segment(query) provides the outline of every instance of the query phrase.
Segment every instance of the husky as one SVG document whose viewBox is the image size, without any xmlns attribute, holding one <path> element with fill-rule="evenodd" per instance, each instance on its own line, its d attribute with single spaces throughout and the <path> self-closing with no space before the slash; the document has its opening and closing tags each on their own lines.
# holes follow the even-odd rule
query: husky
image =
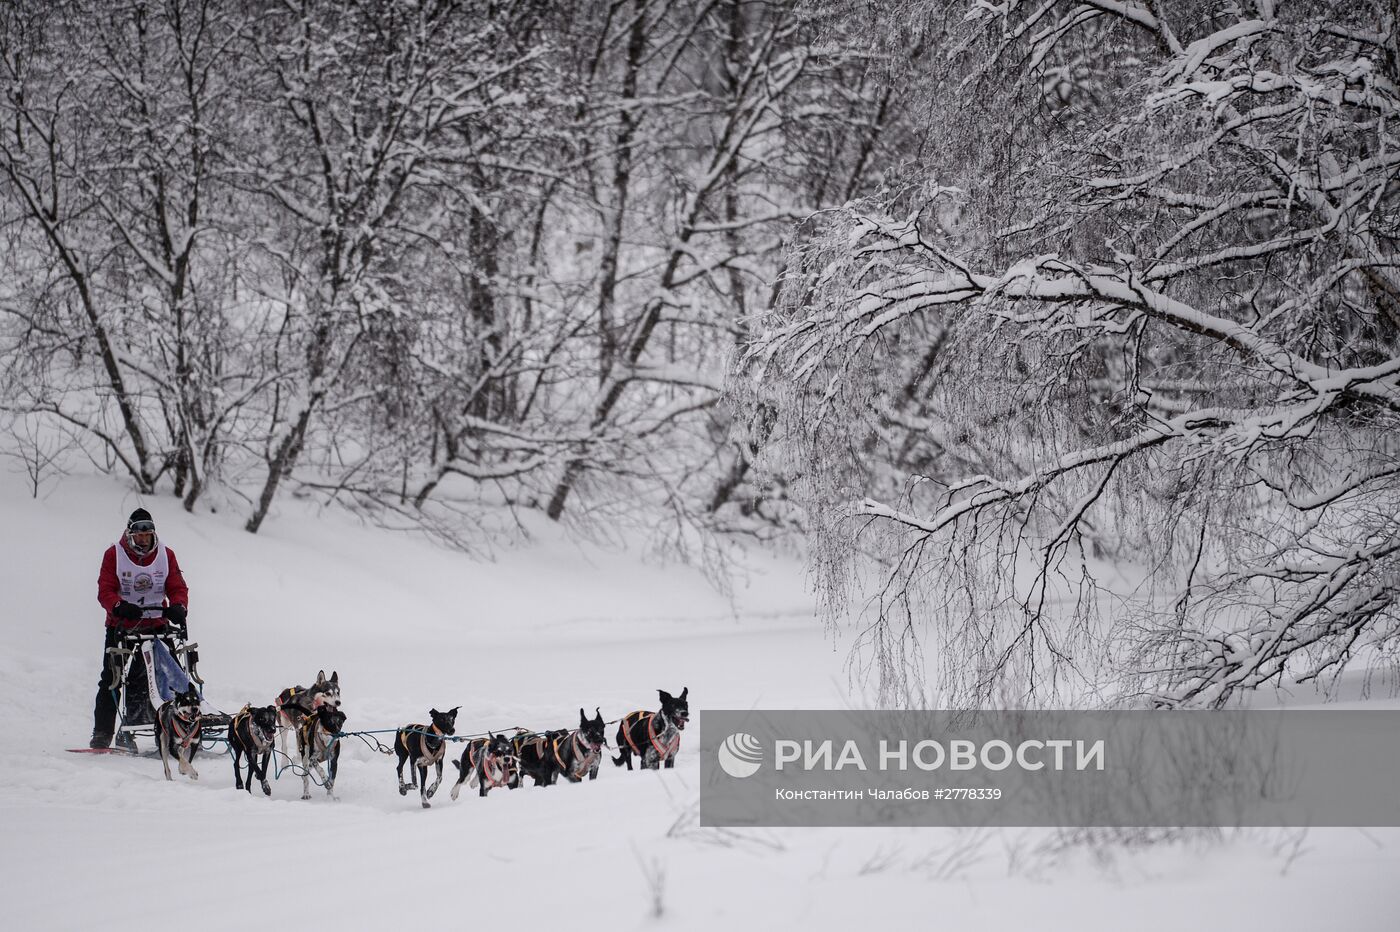
<svg viewBox="0 0 1400 932">
<path fill-rule="evenodd" d="M 334 671 L 329 679 L 325 678 L 324 670 L 320 670 L 312 687 L 293 686 L 283 690 L 274 701 L 274 706 L 277 710 L 281 752 L 287 757 L 287 732 L 296 732 L 304 718 L 320 706 L 326 704 L 339 708 L 341 704 L 341 695 L 338 680 L 338 672 Z"/>
<path fill-rule="evenodd" d="M 196 781 L 199 775 L 192 763 L 192 759 L 199 746 L 202 723 L 200 706 L 201 699 L 196 687 L 192 683 L 185 692 L 177 694 L 161 705 L 157 712 L 157 744 L 163 764 L 166 779 L 171 781 L 170 758 L 172 751 L 177 754 L 179 772 Z"/>
<path fill-rule="evenodd" d="M 605 743 L 605 723 L 600 711 L 595 707 L 595 719 L 587 718 L 584 710 L 579 708 L 580 723 L 579 727 L 554 740 L 550 746 L 560 774 L 571 783 L 581 782 L 585 775 L 591 780 L 596 779 L 602 755 L 601 750 Z"/>
<path fill-rule="evenodd" d="M 458 778 L 451 791 L 453 801 L 458 798 L 461 785 L 469 780 L 478 787 L 479 796 L 485 797 L 490 789 L 500 786 L 511 786 L 517 779 L 518 760 L 514 753 L 510 740 L 507 736 L 488 733 L 487 737 L 477 738 L 468 742 L 460 760 L 453 762 L 459 773 Z"/>
<path fill-rule="evenodd" d="M 440 712 L 434 708 L 430 710 L 431 725 L 413 724 L 404 726 L 398 730 L 395 742 L 399 793 L 406 796 L 410 787 L 419 787 L 422 808 L 430 808 L 429 800 L 441 784 L 447 739 L 455 733 L 455 721 L 459 706 L 445 712 Z M 426 778 L 429 765 L 435 765 L 436 775 L 434 782 L 429 787 Z M 410 765 L 411 784 L 404 784 L 402 773 L 405 762 Z"/>
<path fill-rule="evenodd" d="M 319 780 L 324 783 L 328 797 L 335 798 L 333 791 L 337 773 L 340 744 L 338 737 L 346 720 L 346 715 L 335 706 L 328 703 L 317 706 L 314 711 L 303 717 L 296 731 L 298 750 L 303 782 L 302 800 L 311 799 L 309 780 L 313 768 Z M 326 764 L 326 771 L 322 772 L 322 763 Z"/>
<path fill-rule="evenodd" d="M 244 789 L 240 760 L 246 754 L 248 765 L 247 790 L 251 795 L 254 775 L 256 775 L 264 795 L 271 796 L 271 790 L 267 780 L 267 769 L 272 754 L 274 739 L 278 729 L 278 710 L 274 705 L 260 707 L 246 706 L 231 719 L 227 731 L 227 742 L 233 754 L 236 789 Z"/>
<path fill-rule="evenodd" d="M 616 735 L 620 755 L 612 760 L 616 766 L 626 765 L 631 771 L 633 755 L 637 756 L 642 769 L 672 768 L 680 743 L 680 734 L 688 722 L 688 687 L 676 698 L 664 690 L 658 690 L 661 707 L 657 712 L 639 711 L 630 713 L 621 719 Z"/>
<path fill-rule="evenodd" d="M 534 786 L 545 787 L 553 785 L 557 780 L 558 766 L 553 755 L 553 742 L 568 733 L 567 728 L 537 733 L 525 732 L 515 735 L 510 741 L 517 760 L 518 768 L 513 781 L 509 784 L 512 789 L 518 788 L 525 776 L 532 778 Z"/>
</svg>

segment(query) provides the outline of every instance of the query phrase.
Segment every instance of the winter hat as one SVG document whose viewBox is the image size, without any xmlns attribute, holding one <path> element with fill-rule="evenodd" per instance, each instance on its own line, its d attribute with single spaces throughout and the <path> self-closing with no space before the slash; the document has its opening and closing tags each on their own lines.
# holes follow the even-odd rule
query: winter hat
<svg viewBox="0 0 1400 932">
<path fill-rule="evenodd" d="M 153 525 L 153 519 L 149 511 L 143 508 L 138 508 L 131 513 L 128 520 L 128 530 L 136 523 L 140 521 L 151 522 Z"/>
</svg>

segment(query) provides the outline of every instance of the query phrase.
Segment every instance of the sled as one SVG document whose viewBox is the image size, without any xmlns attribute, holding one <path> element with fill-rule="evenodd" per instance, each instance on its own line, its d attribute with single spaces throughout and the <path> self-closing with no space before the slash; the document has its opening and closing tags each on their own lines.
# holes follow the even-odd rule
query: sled
<svg viewBox="0 0 1400 932">
<path fill-rule="evenodd" d="M 118 714 L 116 731 L 132 738 L 145 737 L 154 740 L 156 735 L 156 710 L 177 693 L 187 691 L 193 684 L 203 697 L 203 681 L 197 672 L 198 644 L 188 641 L 185 626 L 168 625 L 148 631 L 124 633 L 116 646 L 108 648 L 107 681 L 115 696 Z M 202 702 L 201 747 L 206 751 L 224 740 L 231 717 Z M 113 753 L 140 756 L 128 748 L 114 746 L 103 749 L 79 748 L 68 749 L 76 753 Z"/>
</svg>

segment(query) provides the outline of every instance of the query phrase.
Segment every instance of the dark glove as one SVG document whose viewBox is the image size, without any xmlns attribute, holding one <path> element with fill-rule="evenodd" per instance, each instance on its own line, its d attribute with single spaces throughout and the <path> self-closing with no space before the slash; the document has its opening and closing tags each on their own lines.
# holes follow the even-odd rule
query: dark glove
<svg viewBox="0 0 1400 932">
<path fill-rule="evenodd" d="M 187 615 L 187 610 L 184 606 L 177 604 L 173 604 L 162 608 L 162 615 L 171 622 L 173 626 L 179 627 L 184 625 Z"/>
<path fill-rule="evenodd" d="M 111 610 L 111 614 L 118 618 L 126 620 L 140 620 L 143 616 L 143 609 L 139 606 L 125 601 L 121 601 Z"/>
<path fill-rule="evenodd" d="M 171 606 L 177 609 L 178 618 L 167 616 L 168 620 L 164 626 L 167 633 L 183 640 L 187 638 L 187 629 L 184 608 L 179 606 Z"/>
</svg>

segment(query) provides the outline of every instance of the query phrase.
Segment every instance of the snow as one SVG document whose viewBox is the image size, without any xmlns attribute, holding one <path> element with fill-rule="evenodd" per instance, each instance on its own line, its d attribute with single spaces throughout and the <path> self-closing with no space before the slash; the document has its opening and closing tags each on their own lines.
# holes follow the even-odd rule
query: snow
<svg viewBox="0 0 1400 932">
<path fill-rule="evenodd" d="M 1241 831 L 1216 842 L 1056 847 L 1048 832 L 1027 830 L 835 829 L 728 831 L 698 827 L 696 734 L 704 708 L 832 708 L 865 704 L 844 673 L 845 645 L 822 633 L 796 561 L 748 553 L 731 602 L 690 567 L 574 544 L 543 524 L 532 543 L 484 563 L 287 498 L 255 537 L 242 531 L 240 514 L 185 514 L 171 497 L 138 498 L 111 480 L 70 477 L 33 499 L 22 476 L 0 472 L 6 533 L 0 543 L 10 608 L 0 635 L 0 697 L 7 712 L 6 753 L 0 763 L 0 862 L 8 930 L 148 929 L 173 923 L 214 930 L 282 923 L 345 930 L 412 926 L 453 929 L 504 923 L 580 929 L 831 929 L 902 924 L 954 929 L 1189 930 L 1227 928 L 1394 930 L 1399 923 L 1400 830 Z M 674 772 L 630 773 L 606 764 L 596 783 L 449 798 L 446 783 L 429 811 L 396 792 L 392 760 L 355 741 L 346 746 L 335 800 L 300 801 L 301 781 L 288 772 L 275 782 L 271 799 L 235 791 L 227 758 L 200 757 L 201 781 L 164 781 L 158 760 L 66 754 L 86 742 L 102 636 L 94 589 L 100 555 L 138 503 L 154 512 L 162 538 L 178 555 L 191 588 L 190 630 L 199 643 L 208 700 L 225 711 L 270 700 L 284 686 L 309 683 L 319 668 L 339 671 L 351 730 L 389 728 L 459 704 L 458 731 L 575 725 L 579 706 L 608 718 L 655 705 L 656 690 L 689 688 L 694 720 Z"/>
</svg>

